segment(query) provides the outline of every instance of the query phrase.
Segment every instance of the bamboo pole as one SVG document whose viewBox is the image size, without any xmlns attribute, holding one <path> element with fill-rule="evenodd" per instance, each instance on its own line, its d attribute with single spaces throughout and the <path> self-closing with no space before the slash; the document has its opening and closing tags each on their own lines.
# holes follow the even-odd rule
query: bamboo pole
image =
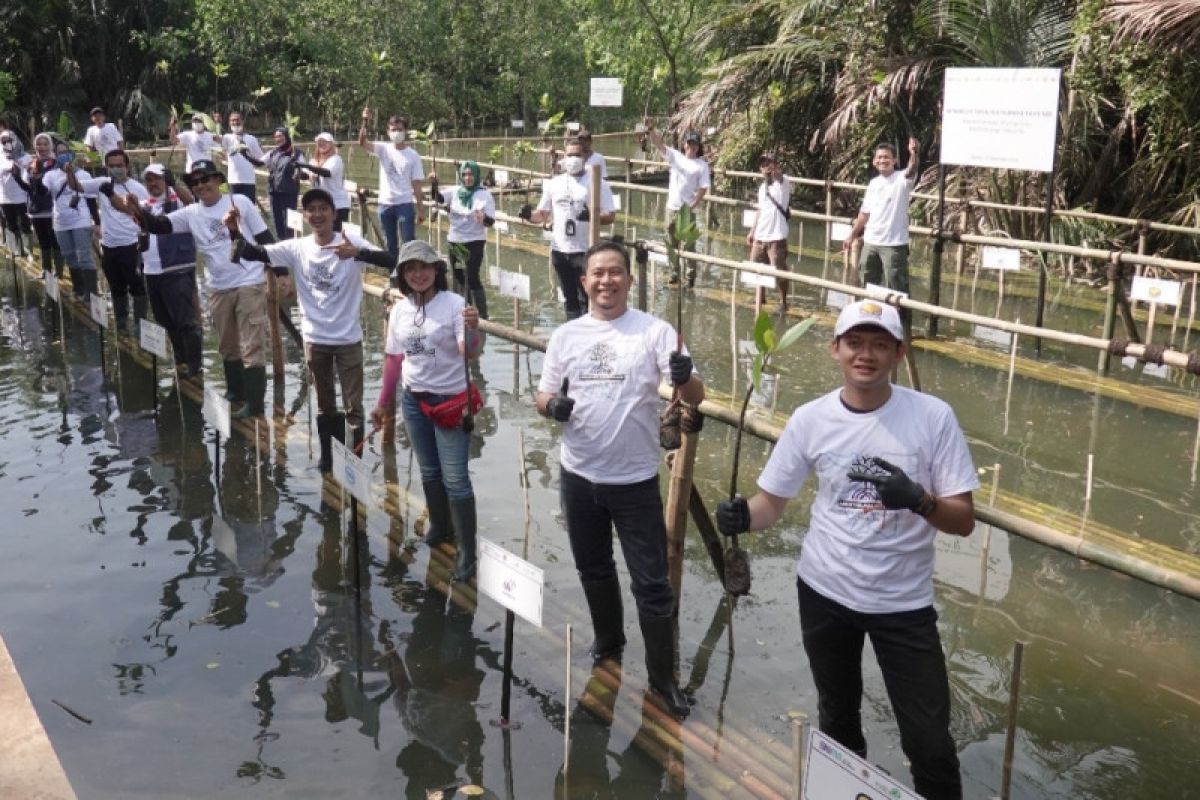
<svg viewBox="0 0 1200 800">
<path fill-rule="evenodd" d="M 1011 793 L 1012 771 L 1014 754 L 1018 707 L 1020 692 L 1020 684 L 1023 661 L 1024 642 L 1018 640 L 1014 641 L 1012 674 L 1010 681 L 1010 696 L 1008 708 L 1007 727 L 1003 760 L 1003 769 L 1000 796 L 1002 800 L 1009 800 Z"/>
<path fill-rule="evenodd" d="M 694 465 L 699 437 L 699 433 L 683 431 L 681 435 L 681 444 L 678 450 L 672 453 L 670 478 L 665 513 L 667 540 L 667 555 L 669 579 L 673 594 L 676 614 L 681 604 L 682 573 L 689 507 L 692 490 Z"/>
<path fill-rule="evenodd" d="M 265 270 L 267 278 L 267 295 L 268 307 L 267 311 L 271 349 L 273 381 L 277 389 L 282 389 L 285 377 L 284 360 L 282 341 L 280 336 L 279 305 L 279 294 L 277 281 L 274 271 Z"/>
</svg>

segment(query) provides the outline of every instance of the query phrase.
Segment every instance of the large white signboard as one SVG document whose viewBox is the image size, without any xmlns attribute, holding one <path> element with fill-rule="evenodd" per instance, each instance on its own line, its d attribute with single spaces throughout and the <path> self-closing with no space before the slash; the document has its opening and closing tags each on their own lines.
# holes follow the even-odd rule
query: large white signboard
<svg viewBox="0 0 1200 800">
<path fill-rule="evenodd" d="M 484 538 L 479 538 L 478 590 L 536 626 L 541 627 L 544 577 L 541 569 L 509 552 L 499 545 Z"/>
<path fill-rule="evenodd" d="M 804 775 L 803 800 L 921 800 L 918 795 L 829 737 L 816 730 L 809 732 L 807 752 L 807 766 Z"/>
<path fill-rule="evenodd" d="M 940 159 L 943 164 L 1048 172 L 1053 169 L 1061 69 L 949 68 L 945 70 Z"/>
<path fill-rule="evenodd" d="M 619 78 L 592 77 L 590 84 L 590 105 L 596 107 L 621 107 L 623 103 L 623 86 Z"/>
</svg>

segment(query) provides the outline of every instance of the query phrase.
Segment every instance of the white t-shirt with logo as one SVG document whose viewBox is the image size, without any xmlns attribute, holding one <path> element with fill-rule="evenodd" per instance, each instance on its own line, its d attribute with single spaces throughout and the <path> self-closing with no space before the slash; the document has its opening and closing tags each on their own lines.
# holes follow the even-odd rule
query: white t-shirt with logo
<svg viewBox="0 0 1200 800">
<path fill-rule="evenodd" d="M 330 246 L 322 247 L 312 235 L 271 244 L 265 247 L 272 265 L 290 268 L 293 276 L 302 317 L 301 330 L 305 342 L 329 345 L 355 344 L 362 341 L 363 334 L 360 322 L 363 264 L 355 259 L 339 259 L 333 248 L 343 241 L 343 234 L 355 247 L 372 250 L 378 249 L 364 239 L 352 234 L 335 233 Z"/>
<path fill-rule="evenodd" d="M 790 185 L 785 177 L 773 183 L 761 182 L 758 189 L 758 214 L 754 232 L 754 239 L 763 242 L 787 240 L 789 232 L 789 222 L 779 208 L 787 209 L 790 201 Z"/>
<path fill-rule="evenodd" d="M 57 232 L 92 227 L 93 221 L 85 198 L 96 197 L 94 193 L 77 193 L 69 185 L 66 173 L 60 168 L 48 170 L 42 177 L 43 186 L 49 191 L 53 200 L 52 229 Z M 75 175 L 80 184 L 91 178 L 90 173 L 76 168 Z M 71 199 L 78 196 L 75 207 L 71 209 Z"/>
<path fill-rule="evenodd" d="M 673 148 L 666 147 L 666 158 L 670 167 L 668 188 L 667 211 L 672 212 L 677 211 L 680 207 L 693 201 L 697 192 L 702 188 L 707 189 L 711 187 L 710 169 L 706 160 L 700 157 L 694 159 Z"/>
<path fill-rule="evenodd" d="M 222 136 L 221 143 L 227 158 L 227 179 L 230 184 L 251 185 L 256 184 L 255 166 L 238 152 L 240 145 L 245 144 L 247 154 L 255 159 L 260 161 L 264 160 L 265 155 L 256 137 L 246 133 L 241 134 L 227 133 Z"/>
<path fill-rule="evenodd" d="M 911 511 L 875 508 L 881 501 L 874 485 L 849 479 L 846 474 L 855 469 L 875 470 L 867 459 L 878 456 L 903 470 L 935 497 L 947 497 L 975 490 L 980 486 L 967 444 L 950 406 L 940 399 L 899 386 L 892 386 L 892 396 L 881 408 L 865 413 L 852 412 L 841 402 L 840 388 L 800 407 L 792 414 L 758 481 L 760 489 L 785 499 L 795 496 L 810 473 L 817 472 L 818 489 L 797 569 L 798 576 L 822 595 L 861 613 L 892 613 L 928 607 L 933 601 L 934 539 L 938 531 L 925 520 Z"/>
<path fill-rule="evenodd" d="M 444 395 L 456 395 L 466 390 L 466 377 L 464 359 L 458 345 L 465 342 L 464 299 L 450 291 L 438 291 L 422 310 L 408 297 L 394 304 L 390 313 L 385 353 L 405 355 L 402 377 L 403 388 L 413 392 L 427 392 Z"/>
<path fill-rule="evenodd" d="M 84 141 L 85 145 L 94 148 L 100 155 L 102 160 L 107 153 L 118 148 L 118 144 L 123 141 L 123 136 L 114 123 L 107 122 L 101 127 L 93 125 L 86 130 Z"/>
<path fill-rule="evenodd" d="M 106 184 L 113 184 L 113 195 L 133 194 L 140 203 L 150 196 L 144 185 L 133 179 L 128 179 L 122 183 L 115 182 L 109 177 L 91 179 L 78 179 L 87 196 L 99 196 L 98 204 L 101 222 L 101 245 L 110 248 L 127 246 L 137 243 L 140 227 L 130 215 L 113 207 L 108 197 L 99 191 L 100 187 Z"/>
<path fill-rule="evenodd" d="M 626 485 L 646 480 L 659 473 L 659 383 L 669 379 L 669 355 L 678 346 L 676 331 L 665 321 L 636 309 L 629 309 L 619 318 L 607 322 L 587 315 L 565 323 L 554 331 L 548 344 L 538 388 L 539 392 L 558 394 L 564 377 L 569 378 L 568 395 L 576 400 L 570 419 L 562 425 L 560 461 L 563 468 L 594 483 Z"/>
<path fill-rule="evenodd" d="M 449 242 L 460 243 L 487 240 L 487 229 L 482 223 L 475 221 L 474 211 L 482 211 L 485 217 L 494 218 L 496 214 L 494 198 L 486 188 L 480 187 L 471 194 L 469 206 L 463 204 L 458 196 L 458 186 L 442 190 L 442 201 L 449 206 L 450 228 L 447 238 Z"/>
<path fill-rule="evenodd" d="M 27 169 L 33 158 L 27 154 L 23 154 L 14 160 L 0 151 L 0 203 L 7 204 L 22 204 L 27 202 L 28 195 L 18 182 L 16 177 L 13 173 L 13 167 L 16 166 L 24 181 Z"/>
<path fill-rule="evenodd" d="M 601 178 L 608 179 L 607 164 L 603 156 L 596 152 L 592 152 L 585 161 L 585 171 L 590 174 L 592 165 L 598 165 L 600 169 Z"/>
<path fill-rule="evenodd" d="M 581 222 L 575 219 L 587 205 L 590 194 L 590 177 L 586 170 L 579 176 L 561 174 L 544 182 L 542 195 L 536 210 L 552 212 L 552 249 L 564 253 L 582 253 L 588 250 L 589 228 L 590 222 Z M 600 214 L 616 211 L 610 187 L 606 181 L 602 181 L 600 189 Z M 573 235 L 568 235 L 568 220 L 575 220 Z M 589 213 L 593 221 L 597 215 L 596 209 L 590 209 Z"/>
<path fill-rule="evenodd" d="M 330 177 L 319 176 L 315 173 L 310 173 L 313 177 L 313 187 L 322 189 L 330 194 L 333 200 L 335 209 L 350 209 L 350 197 L 344 186 L 344 162 L 340 155 L 334 154 L 318 165 L 313 161 L 308 162 L 330 171 Z"/>
<path fill-rule="evenodd" d="M 166 215 L 175 232 L 192 232 L 198 252 L 203 255 L 205 285 L 208 291 L 220 291 L 266 283 L 263 263 L 244 259 L 237 263 L 231 261 L 231 239 L 223 218 L 233 205 L 238 209 L 240 216 L 239 230 L 245 239 L 251 241 L 268 229 L 256 205 L 245 196 L 228 193 L 211 206 L 197 202 Z"/>
<path fill-rule="evenodd" d="M 197 132 L 193 130 L 189 130 L 178 133 L 178 141 L 184 145 L 186 153 L 185 173 L 190 171 L 194 162 L 198 160 L 211 160 L 213 150 L 216 145 L 216 138 L 210 131 Z"/>
<path fill-rule="evenodd" d="M 898 170 L 887 176 L 878 175 L 869 182 L 860 211 L 869 215 L 864 230 L 863 241 L 869 245 L 897 246 L 909 244 L 908 217 L 908 208 L 910 196 L 916 185 L 916 178 L 908 178 L 905 173 Z"/>
<path fill-rule="evenodd" d="M 374 147 L 374 155 L 380 160 L 378 205 L 398 205 L 412 203 L 414 199 L 412 181 L 423 180 L 425 175 L 419 154 L 410 145 L 400 149 L 389 143 L 375 142 Z"/>
</svg>

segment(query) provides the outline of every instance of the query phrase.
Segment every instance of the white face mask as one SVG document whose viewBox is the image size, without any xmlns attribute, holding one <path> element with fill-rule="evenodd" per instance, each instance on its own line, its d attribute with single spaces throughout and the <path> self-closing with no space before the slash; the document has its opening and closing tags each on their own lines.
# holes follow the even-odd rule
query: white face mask
<svg viewBox="0 0 1200 800">
<path fill-rule="evenodd" d="M 243 124 L 231 124 L 230 129 L 233 133 L 237 134 L 241 134 L 243 131 Z"/>
<path fill-rule="evenodd" d="M 575 155 L 563 156 L 559 163 L 564 172 L 573 175 L 578 175 L 582 173 L 584 169 L 584 161 L 582 157 Z"/>
<path fill-rule="evenodd" d="M 406 130 L 390 130 L 388 134 L 390 140 L 394 143 L 400 143 L 405 141 L 406 137 Z"/>
<path fill-rule="evenodd" d="M 203 122 L 193 121 L 192 126 L 193 131 L 198 133 L 203 132 L 207 129 Z"/>
<path fill-rule="evenodd" d="M 128 169 L 125 167 L 110 167 L 108 171 L 111 178 L 115 181 L 122 182 L 128 177 Z"/>
<path fill-rule="evenodd" d="M 11 141 L 7 141 L 3 143 L 3 151 L 6 153 L 10 153 L 14 150 L 14 145 Z"/>
</svg>

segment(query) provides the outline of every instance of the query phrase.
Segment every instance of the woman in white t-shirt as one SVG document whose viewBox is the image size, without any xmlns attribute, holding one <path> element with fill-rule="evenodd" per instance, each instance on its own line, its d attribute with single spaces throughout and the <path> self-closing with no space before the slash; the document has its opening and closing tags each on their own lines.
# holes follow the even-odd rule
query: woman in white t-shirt
<svg viewBox="0 0 1200 800">
<path fill-rule="evenodd" d="M 337 151 L 337 147 L 333 136 L 327 132 L 322 132 L 316 136 L 313 158 L 303 166 L 303 172 L 316 176 L 311 179 L 313 188 L 319 188 L 327 191 L 334 200 L 335 218 L 332 230 L 341 231 L 343 223 L 349 220 L 350 202 L 349 195 L 344 186 L 344 163 Z"/>
<path fill-rule="evenodd" d="M 470 383 L 465 359 L 477 357 L 481 347 L 477 311 L 448 288 L 446 262 L 423 240 L 406 241 L 400 250 L 396 275 L 402 298 L 392 306 L 389 318 L 383 381 L 380 398 L 370 417 L 376 430 L 382 427 L 384 415 L 394 400 L 397 381 L 402 383 L 400 406 L 410 442 L 419 462 L 429 519 L 426 541 L 431 546 L 450 540 L 452 529 L 459 538 L 455 578 L 467 581 L 476 569 L 476 508 L 468 467 L 471 414 L 483 404 L 476 389 Z M 462 413 L 469 402 L 470 414 Z"/>
<path fill-rule="evenodd" d="M 5 246 L 15 257 L 31 255 L 31 238 L 32 230 L 27 210 L 28 195 L 23 185 L 23 173 L 31 161 L 16 133 L 5 129 L 0 135 L 0 202 L 5 222 Z"/>
<path fill-rule="evenodd" d="M 495 201 L 488 190 L 482 186 L 480 166 L 474 161 L 464 161 L 459 170 L 459 186 L 445 191 L 437 191 L 435 185 L 431 183 L 435 200 L 449 208 L 450 230 L 447 238 L 450 243 L 466 247 L 465 273 L 453 246 L 450 253 L 456 291 L 462 291 L 464 284 L 469 288 L 471 301 L 477 309 L 481 318 L 488 319 L 486 293 L 480 275 L 487 237 L 487 229 L 495 223 Z"/>
</svg>

